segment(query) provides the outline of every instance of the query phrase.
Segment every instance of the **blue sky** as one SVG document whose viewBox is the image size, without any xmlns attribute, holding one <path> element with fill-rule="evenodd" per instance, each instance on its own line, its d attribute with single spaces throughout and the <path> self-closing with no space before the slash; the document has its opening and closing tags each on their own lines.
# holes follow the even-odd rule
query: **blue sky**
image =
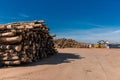
<svg viewBox="0 0 120 80">
<path fill-rule="evenodd" d="M 76 39 L 77 41 L 84 42 L 95 42 L 99 40 L 108 40 L 112 42 L 120 42 L 120 35 L 119 37 L 120 31 L 120 1 L 118 0 L 0 0 L 0 23 L 6 23 L 16 21 L 22 21 L 37 20 L 44 19 L 50 28 L 51 29 L 51 33 L 53 33 L 57 34 L 57 38 L 59 38 L 63 37 Z"/>
</svg>

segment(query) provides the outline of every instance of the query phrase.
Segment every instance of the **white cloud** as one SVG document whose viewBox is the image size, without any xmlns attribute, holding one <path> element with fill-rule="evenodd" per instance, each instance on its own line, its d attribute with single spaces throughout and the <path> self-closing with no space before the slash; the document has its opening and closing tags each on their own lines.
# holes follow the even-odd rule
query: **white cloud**
<svg viewBox="0 0 120 80">
<path fill-rule="evenodd" d="M 28 15 L 23 13 L 19 13 L 19 16 L 22 17 L 27 18 L 31 16 Z"/>
<path fill-rule="evenodd" d="M 57 38 L 63 38 L 61 37 L 76 39 L 74 40 L 85 42 L 97 42 L 99 40 L 107 40 L 111 42 L 120 42 L 120 28 L 92 28 L 94 29 L 80 30 L 64 30 L 64 32 L 58 32 L 57 34 Z"/>
</svg>

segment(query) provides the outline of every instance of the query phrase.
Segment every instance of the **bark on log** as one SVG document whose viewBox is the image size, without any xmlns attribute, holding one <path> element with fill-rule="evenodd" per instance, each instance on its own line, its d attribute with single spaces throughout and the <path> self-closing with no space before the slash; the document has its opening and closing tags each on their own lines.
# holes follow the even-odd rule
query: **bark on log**
<svg viewBox="0 0 120 80">
<path fill-rule="evenodd" d="M 11 37 L 15 36 L 15 33 L 11 32 L 5 32 L 7 33 L 2 33 L 1 32 L 0 37 Z"/>
<path fill-rule="evenodd" d="M 16 60 L 14 61 L 3 61 L 0 63 L 7 65 L 18 65 L 22 62 L 20 60 Z"/>
<path fill-rule="evenodd" d="M 18 52 L 21 51 L 22 47 L 22 45 L 0 45 L 0 49 L 3 50 L 10 50 L 10 49 L 14 50 Z"/>
<path fill-rule="evenodd" d="M 8 61 L 19 60 L 19 57 L 17 56 L 12 56 L 14 57 L 8 56 L 1 58 L 2 62 L 4 59 L 4 61 Z"/>
<path fill-rule="evenodd" d="M 6 37 L 0 38 L 0 43 L 2 43 L 9 44 L 7 43 L 12 44 L 21 42 L 22 38 L 21 34 L 20 36 L 10 37 Z"/>
</svg>

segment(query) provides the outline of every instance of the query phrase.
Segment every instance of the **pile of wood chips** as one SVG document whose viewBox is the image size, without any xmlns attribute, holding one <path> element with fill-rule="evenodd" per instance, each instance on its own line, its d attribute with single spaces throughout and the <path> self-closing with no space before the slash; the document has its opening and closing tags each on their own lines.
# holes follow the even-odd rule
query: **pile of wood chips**
<svg viewBox="0 0 120 80">
<path fill-rule="evenodd" d="M 38 20 L 40 21 L 23 22 L 17 22 L 5 24 L 1 24 L 0 27 L 0 64 L 7 65 L 17 65 L 22 63 L 31 62 L 37 61 L 43 58 L 45 58 L 49 56 L 57 53 L 57 51 L 54 46 L 53 38 L 49 33 L 49 28 L 48 28 L 43 20 Z"/>
</svg>

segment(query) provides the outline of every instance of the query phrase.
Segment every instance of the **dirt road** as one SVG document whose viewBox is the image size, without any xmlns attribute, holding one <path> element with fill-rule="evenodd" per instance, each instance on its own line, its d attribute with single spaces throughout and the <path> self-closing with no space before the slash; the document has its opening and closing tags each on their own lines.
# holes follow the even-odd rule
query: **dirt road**
<svg viewBox="0 0 120 80">
<path fill-rule="evenodd" d="M 6 68 L 1 68 L 0 71 L 0 80 L 120 80 L 120 49 L 59 49 L 59 51 L 60 53 L 49 58 L 44 59 L 39 62 L 30 64 L 25 64 L 21 66 L 12 67 Z"/>
</svg>

